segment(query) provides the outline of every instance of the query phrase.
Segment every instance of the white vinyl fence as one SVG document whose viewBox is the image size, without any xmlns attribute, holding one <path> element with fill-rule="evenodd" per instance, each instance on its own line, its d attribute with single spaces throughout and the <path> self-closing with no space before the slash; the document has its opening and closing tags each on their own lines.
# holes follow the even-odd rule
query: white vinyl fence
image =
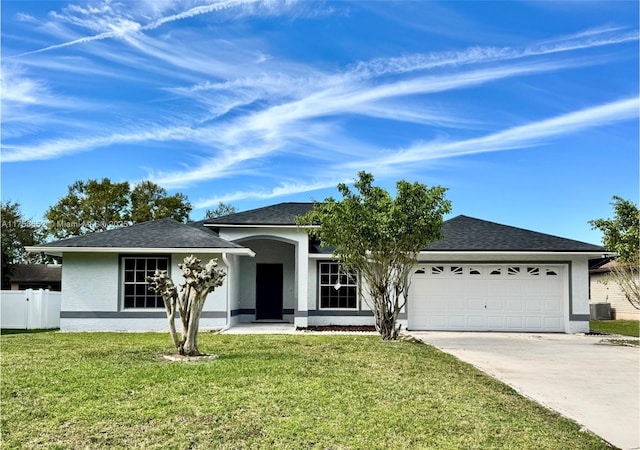
<svg viewBox="0 0 640 450">
<path fill-rule="evenodd" d="M 0 328 L 5 329 L 45 329 L 60 328 L 61 292 L 55 292 L 47 290 L 36 290 L 29 289 L 25 290 L 4 290 L 0 291 Z"/>
</svg>

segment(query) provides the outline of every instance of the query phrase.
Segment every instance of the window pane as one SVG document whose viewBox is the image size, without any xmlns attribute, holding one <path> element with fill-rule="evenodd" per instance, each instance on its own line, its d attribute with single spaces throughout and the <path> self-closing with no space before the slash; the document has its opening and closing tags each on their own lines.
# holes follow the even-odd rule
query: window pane
<svg viewBox="0 0 640 450">
<path fill-rule="evenodd" d="M 134 306 L 134 297 L 129 295 L 130 296 L 125 296 L 124 307 L 127 308 L 133 308 Z"/>
<path fill-rule="evenodd" d="M 357 287 L 358 281 L 356 272 L 352 271 L 348 272 L 344 271 L 339 263 L 320 263 L 319 267 L 320 273 L 319 288 L 320 304 L 320 308 L 338 309 L 343 308 L 356 309 L 358 304 L 357 299 Z M 335 288 L 339 285 L 339 289 Z"/>
<path fill-rule="evenodd" d="M 154 308 L 163 307 L 163 305 L 161 297 L 150 291 L 146 278 L 154 274 L 156 269 L 161 270 L 167 270 L 169 259 L 165 257 L 159 257 L 140 257 L 134 258 L 130 257 L 122 258 L 122 263 L 124 267 L 123 275 L 123 302 L 124 308 Z"/>
</svg>

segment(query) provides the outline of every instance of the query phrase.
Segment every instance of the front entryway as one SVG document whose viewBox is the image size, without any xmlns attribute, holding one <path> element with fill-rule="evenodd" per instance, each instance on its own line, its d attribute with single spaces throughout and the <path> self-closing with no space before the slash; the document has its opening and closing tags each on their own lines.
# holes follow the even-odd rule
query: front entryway
<svg viewBox="0 0 640 450">
<path fill-rule="evenodd" d="M 283 316 L 283 264 L 256 264 L 256 320 L 282 320 Z"/>
</svg>

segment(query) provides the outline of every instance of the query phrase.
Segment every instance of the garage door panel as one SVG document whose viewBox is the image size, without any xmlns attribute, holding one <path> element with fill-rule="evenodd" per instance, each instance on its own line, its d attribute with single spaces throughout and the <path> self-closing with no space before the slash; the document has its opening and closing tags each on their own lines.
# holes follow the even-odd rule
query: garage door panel
<svg viewBox="0 0 640 450">
<path fill-rule="evenodd" d="M 518 299 L 507 299 L 505 302 L 505 308 L 504 308 L 507 313 L 522 313 L 524 310 L 524 303 Z"/>
<path fill-rule="evenodd" d="M 445 322 L 447 326 L 453 329 L 463 329 L 466 325 L 466 316 L 462 315 L 450 315 L 446 317 L 446 322 Z"/>
<path fill-rule="evenodd" d="M 538 265 L 524 264 L 486 265 L 478 264 L 437 264 L 435 268 L 427 264 L 421 267 L 425 273 L 416 275 L 412 281 L 412 290 L 408 306 L 409 324 L 411 329 L 460 330 L 559 331 L 564 331 L 563 307 L 566 296 L 566 269 L 560 265 Z"/>
<path fill-rule="evenodd" d="M 487 316 L 486 326 L 490 328 L 501 329 L 505 328 L 505 319 L 507 318 L 500 316 Z"/>
<path fill-rule="evenodd" d="M 485 303 L 483 299 L 474 298 L 467 300 L 467 311 L 468 311 L 473 314 L 474 313 L 483 312 L 485 308 Z M 464 311 L 464 308 L 462 308 L 458 311 Z M 463 304 L 464 306 L 464 301 Z"/>
<path fill-rule="evenodd" d="M 544 302 L 544 306 L 545 312 L 554 313 L 561 313 L 562 311 L 561 304 L 555 299 L 545 299 Z"/>
<path fill-rule="evenodd" d="M 506 317 L 505 320 L 505 329 L 510 330 L 519 330 L 524 328 L 524 318 L 521 316 L 515 316 L 513 317 Z"/>
</svg>

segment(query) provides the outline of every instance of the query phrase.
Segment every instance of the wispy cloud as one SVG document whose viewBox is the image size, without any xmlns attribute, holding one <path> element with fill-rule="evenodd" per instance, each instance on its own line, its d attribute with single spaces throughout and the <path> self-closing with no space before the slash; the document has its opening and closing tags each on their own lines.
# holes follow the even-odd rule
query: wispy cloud
<svg viewBox="0 0 640 450">
<path fill-rule="evenodd" d="M 222 202 L 236 202 L 242 200 L 256 200 L 282 197 L 334 187 L 341 182 L 349 182 L 356 172 L 362 170 L 374 171 L 378 176 L 387 176 L 400 173 L 404 168 L 428 161 L 444 160 L 465 155 L 527 148 L 543 145 L 551 138 L 573 134 L 591 128 L 637 118 L 640 104 L 640 98 L 635 97 L 592 107 L 524 125 L 514 127 L 478 138 L 455 141 L 435 141 L 417 144 L 407 149 L 388 150 L 387 156 L 367 159 L 361 159 L 322 169 L 324 176 L 323 180 L 310 183 L 301 181 L 292 181 L 281 184 L 271 190 L 259 189 L 247 191 L 236 191 L 210 198 L 198 200 L 195 204 L 196 208 L 206 208 Z M 319 175 L 312 172 L 311 177 Z"/>
<path fill-rule="evenodd" d="M 455 141 L 440 141 L 419 143 L 409 148 L 392 151 L 388 157 L 376 158 L 346 165 L 352 170 L 358 167 L 374 167 L 384 165 L 405 165 L 432 160 L 455 157 L 465 155 L 519 149 L 544 145 L 549 139 L 560 136 L 569 135 L 591 128 L 606 125 L 625 120 L 637 119 L 640 105 L 640 98 L 634 97 L 584 109 L 572 112 L 548 119 L 514 127 L 482 137 Z"/>
<path fill-rule="evenodd" d="M 352 181 L 349 179 L 336 178 L 308 183 L 302 182 L 288 182 L 282 183 L 272 189 L 268 190 L 238 191 L 223 195 L 206 199 L 197 200 L 193 205 L 197 208 L 207 208 L 219 204 L 220 202 L 227 203 L 250 199 L 255 200 L 263 200 L 290 196 L 302 193 L 311 192 L 336 186 L 338 183 Z"/>
<path fill-rule="evenodd" d="M 106 12 L 113 13 L 111 6 L 107 3 L 100 8 L 89 6 L 85 9 L 75 5 L 68 6 L 68 12 L 79 13 L 82 19 L 78 19 L 73 15 L 62 16 L 53 12 L 52 17 L 63 18 L 78 25 L 93 29 L 98 28 L 106 28 L 105 30 L 91 36 L 87 36 L 12 56 L 16 58 L 81 44 L 107 39 L 118 38 L 125 38 L 130 35 L 156 29 L 168 23 L 186 19 L 205 14 L 209 14 L 257 3 L 261 0 L 222 0 L 213 3 L 194 7 L 182 12 L 161 17 L 145 25 L 125 17 L 111 17 L 107 20 L 97 19 L 94 15 Z M 277 10 L 275 6 L 279 3 L 288 8 L 291 2 L 266 2 L 263 9 L 272 14 Z"/>
</svg>

